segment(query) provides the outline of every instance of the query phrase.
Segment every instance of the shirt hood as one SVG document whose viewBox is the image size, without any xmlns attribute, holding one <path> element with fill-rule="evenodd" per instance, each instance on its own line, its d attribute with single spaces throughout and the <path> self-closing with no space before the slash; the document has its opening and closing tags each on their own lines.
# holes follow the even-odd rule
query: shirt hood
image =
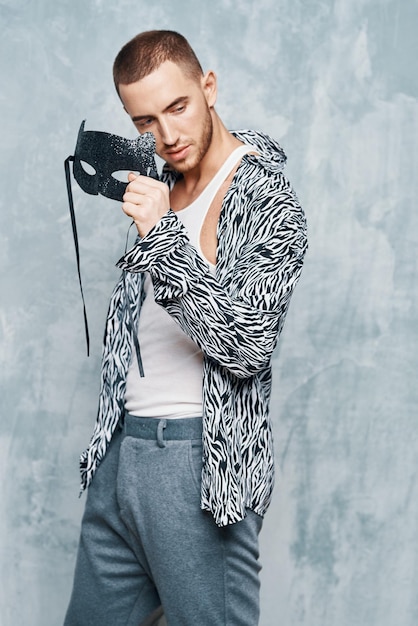
<svg viewBox="0 0 418 626">
<path fill-rule="evenodd" d="M 254 146 L 261 156 L 256 157 L 259 163 L 263 165 L 265 169 L 274 172 L 278 172 L 283 170 L 287 160 L 286 154 L 278 142 L 266 134 L 259 131 L 249 130 L 231 130 L 231 134 L 244 143 Z"/>
<path fill-rule="evenodd" d="M 250 130 L 242 129 L 244 130 L 230 130 L 229 132 L 235 137 L 244 143 L 254 146 L 259 154 L 259 156 L 247 155 L 247 159 L 256 159 L 258 163 L 262 165 L 267 171 L 274 172 L 278 172 L 282 171 L 286 163 L 287 159 L 286 155 L 279 143 L 268 135 L 260 131 Z M 163 169 L 163 180 L 177 180 L 181 175 L 165 163 Z"/>
</svg>

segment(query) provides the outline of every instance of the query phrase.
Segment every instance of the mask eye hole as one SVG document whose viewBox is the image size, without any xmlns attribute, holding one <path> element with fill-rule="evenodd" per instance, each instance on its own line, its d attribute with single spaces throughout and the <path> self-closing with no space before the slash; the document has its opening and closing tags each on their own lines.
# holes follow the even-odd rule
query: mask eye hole
<svg viewBox="0 0 418 626">
<path fill-rule="evenodd" d="M 118 170 L 112 173 L 112 177 L 121 182 L 126 183 L 128 182 L 128 174 L 133 170 Z"/>
<path fill-rule="evenodd" d="M 96 171 L 95 168 L 88 163 L 82 160 L 80 160 L 80 163 L 84 171 L 88 174 L 92 176 L 96 175 Z"/>
</svg>

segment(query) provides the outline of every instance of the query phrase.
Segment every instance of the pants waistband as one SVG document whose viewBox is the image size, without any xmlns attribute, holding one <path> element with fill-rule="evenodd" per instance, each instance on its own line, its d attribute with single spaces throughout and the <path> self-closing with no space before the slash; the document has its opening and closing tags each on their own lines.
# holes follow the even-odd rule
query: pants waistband
<svg viewBox="0 0 418 626">
<path fill-rule="evenodd" d="M 202 417 L 198 417 L 175 419 L 164 419 L 145 417 L 139 417 L 126 412 L 124 418 L 124 431 L 125 435 L 143 439 L 161 441 L 161 439 L 168 440 L 201 440 L 202 436 Z"/>
</svg>

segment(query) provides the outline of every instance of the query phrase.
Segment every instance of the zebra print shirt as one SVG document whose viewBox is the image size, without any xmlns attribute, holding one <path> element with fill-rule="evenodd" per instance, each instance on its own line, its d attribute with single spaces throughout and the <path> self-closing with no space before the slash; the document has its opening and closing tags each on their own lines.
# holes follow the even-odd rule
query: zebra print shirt
<svg viewBox="0 0 418 626">
<path fill-rule="evenodd" d="M 156 302 L 163 306 L 204 353 L 203 380 L 203 464 L 201 494 L 201 508 L 211 512 L 217 524 L 222 526 L 242 520 L 247 507 L 263 516 L 270 502 L 274 480 L 273 446 L 269 410 L 271 387 L 271 357 L 283 325 L 292 292 L 299 278 L 307 245 L 305 217 L 293 190 L 282 172 L 286 157 L 280 146 L 266 135 L 253 131 L 234 131 L 236 138 L 257 148 L 259 155 L 245 154 L 224 199 L 218 226 L 216 277 L 210 274 L 208 266 L 190 243 L 183 225 L 171 209 L 143 239 L 139 239 L 117 264 L 125 272 L 127 303 L 121 277 L 112 294 L 105 330 L 98 415 L 90 445 L 81 456 L 81 490 L 88 486 L 123 415 L 126 377 L 132 354 L 132 343 L 128 315 L 128 305 L 136 324 L 143 299 L 143 272 L 148 271 L 152 278 Z M 163 178 L 172 188 L 177 174 L 164 167 Z"/>
</svg>

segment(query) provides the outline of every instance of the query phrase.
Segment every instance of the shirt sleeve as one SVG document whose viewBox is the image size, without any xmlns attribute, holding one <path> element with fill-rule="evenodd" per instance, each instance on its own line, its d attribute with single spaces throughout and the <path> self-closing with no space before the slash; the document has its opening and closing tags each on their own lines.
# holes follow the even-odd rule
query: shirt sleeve
<svg viewBox="0 0 418 626">
<path fill-rule="evenodd" d="M 222 282 L 210 274 L 208 266 L 188 240 L 186 229 L 171 209 L 143 239 L 139 240 L 117 264 L 121 269 L 133 272 L 149 272 L 153 281 L 155 301 L 166 309 L 186 333 L 200 348 L 205 355 L 241 379 L 255 374 L 267 366 L 282 328 L 292 292 L 299 278 L 307 245 L 305 216 L 289 185 L 277 184 L 272 179 L 246 208 L 246 224 L 231 230 L 229 245 L 238 246 L 239 252 Z"/>
</svg>

